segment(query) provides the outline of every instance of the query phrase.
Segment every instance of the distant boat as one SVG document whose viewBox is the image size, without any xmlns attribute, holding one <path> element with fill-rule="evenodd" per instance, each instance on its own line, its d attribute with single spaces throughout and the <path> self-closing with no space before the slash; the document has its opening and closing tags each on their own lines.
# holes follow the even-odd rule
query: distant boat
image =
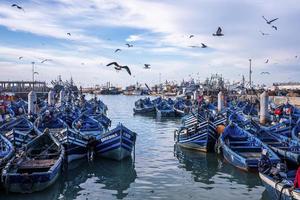
<svg viewBox="0 0 300 200">
<path fill-rule="evenodd" d="M 157 105 L 156 108 L 156 113 L 158 117 L 173 117 L 175 116 L 175 112 L 173 108 L 173 105 L 170 105 L 167 100 L 162 100 L 162 102 Z"/>
<path fill-rule="evenodd" d="M 21 147 L 21 146 L 26 144 L 36 137 L 38 135 L 34 133 L 33 129 L 33 125 L 31 121 L 25 116 L 20 116 L 15 119 L 13 119 L 8 122 L 4 124 L 0 127 L 0 133 L 4 135 L 17 147 Z"/>
<path fill-rule="evenodd" d="M 147 98 L 143 99 L 139 99 L 139 100 L 135 102 L 135 107 L 133 108 L 134 114 L 154 114 L 155 112 L 155 104 L 149 99 L 151 98 Z"/>
<path fill-rule="evenodd" d="M 229 163 L 238 168 L 246 171 L 257 170 L 259 160 L 261 156 L 262 149 L 268 149 L 270 159 L 272 163 L 278 163 L 280 160 L 278 156 L 265 144 L 263 143 L 253 135 L 237 126 L 236 124 L 232 123 L 226 127 L 224 131 L 219 139 L 222 150 L 224 157 Z"/>
<path fill-rule="evenodd" d="M 118 126 L 110 131 L 109 131 L 104 134 L 97 140 L 96 151 L 96 155 L 116 160 L 121 160 L 127 157 L 130 157 L 135 146 L 135 143 L 137 134 L 134 132 L 130 130 L 120 123 Z"/>
<path fill-rule="evenodd" d="M 45 132 L 26 145 L 25 151 L 20 153 L 9 161 L 3 170 L 2 175 L 3 182 L 5 187 L 7 191 L 21 193 L 30 193 L 43 190 L 53 184 L 58 178 L 61 173 L 64 157 L 65 151 L 63 146 L 52 136 L 50 132 L 46 130 Z"/>
</svg>

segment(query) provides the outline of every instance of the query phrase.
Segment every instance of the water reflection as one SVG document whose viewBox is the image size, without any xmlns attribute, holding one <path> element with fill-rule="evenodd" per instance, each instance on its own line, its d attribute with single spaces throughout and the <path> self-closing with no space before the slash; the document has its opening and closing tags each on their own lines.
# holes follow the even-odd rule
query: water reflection
<svg viewBox="0 0 300 200">
<path fill-rule="evenodd" d="M 84 159 L 80 161 L 75 161 L 69 164 L 68 171 L 63 173 L 63 177 L 62 177 L 52 186 L 44 191 L 31 194 L 14 194 L 6 195 L 2 192 L 3 196 L 0 196 L 0 199 L 7 200 L 14 199 L 19 200 L 33 200 L 38 199 L 36 200 L 44 199 L 42 200 L 65 199 L 75 199 L 82 196 L 82 192 L 87 188 L 84 188 L 84 184 L 88 182 L 90 178 L 95 182 L 91 185 L 88 183 L 89 187 L 95 188 L 99 187 L 106 190 L 111 190 L 111 195 L 118 199 L 122 199 L 128 195 L 126 191 L 130 186 L 131 183 L 134 182 L 137 176 L 132 159 L 128 158 L 120 162 L 111 160 L 100 159 L 95 161 L 91 163 L 87 163 Z"/>
<path fill-rule="evenodd" d="M 180 164 L 182 164 L 178 167 L 186 169 L 186 171 L 190 171 L 194 177 L 194 181 L 199 182 L 201 182 L 209 185 L 214 183 L 211 179 L 212 177 L 216 175 L 218 168 L 218 161 L 217 157 L 213 154 L 207 154 L 202 152 L 189 150 L 183 148 L 178 145 L 174 145 L 174 154 L 177 158 L 178 159 Z M 208 190 L 211 187 L 207 187 Z"/>
</svg>

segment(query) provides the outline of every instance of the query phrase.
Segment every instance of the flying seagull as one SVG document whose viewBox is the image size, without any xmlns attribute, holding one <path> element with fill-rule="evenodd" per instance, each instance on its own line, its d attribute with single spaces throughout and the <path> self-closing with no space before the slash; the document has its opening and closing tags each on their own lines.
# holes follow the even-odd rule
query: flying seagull
<svg viewBox="0 0 300 200">
<path fill-rule="evenodd" d="M 146 69 L 150 69 L 150 66 L 152 65 L 148 64 L 144 64 L 144 68 Z"/>
<path fill-rule="evenodd" d="M 222 30 L 221 27 L 218 27 L 217 31 L 216 32 L 216 33 L 211 34 L 214 36 L 224 36 L 224 34 L 222 34 Z"/>
<path fill-rule="evenodd" d="M 115 52 L 121 51 L 121 49 L 117 49 L 113 52 L 117 53 Z"/>
<path fill-rule="evenodd" d="M 19 59 L 19 60 L 23 58 L 21 55 L 18 59 Z"/>
<path fill-rule="evenodd" d="M 20 6 L 16 4 L 12 4 L 11 7 L 15 7 L 20 10 L 23 10 L 25 13 L 25 10 Z"/>
<path fill-rule="evenodd" d="M 271 23 L 279 19 L 280 18 L 276 18 L 271 20 L 267 20 L 264 16 L 262 16 L 264 20 L 265 20 L 267 24 L 271 25 Z"/>
<path fill-rule="evenodd" d="M 297 59 L 298 57 L 296 54 L 295 58 Z"/>
<path fill-rule="evenodd" d="M 270 75 L 270 72 L 261 72 L 261 75 L 266 74 L 266 75 Z"/>
<path fill-rule="evenodd" d="M 68 32 L 67 35 L 71 36 L 71 33 Z"/>
<path fill-rule="evenodd" d="M 109 66 L 113 65 L 116 67 L 113 67 L 117 70 L 125 69 L 128 73 L 130 76 L 131 74 L 131 72 L 128 66 L 122 66 L 120 65 L 116 62 L 112 62 L 108 64 L 105 66 Z"/>
<path fill-rule="evenodd" d="M 128 48 L 133 47 L 133 45 L 131 45 L 128 43 L 124 44 L 128 46 Z"/>
<path fill-rule="evenodd" d="M 269 33 L 265 33 L 261 31 L 260 32 L 263 36 L 270 35 Z"/>
<path fill-rule="evenodd" d="M 194 36 L 194 35 L 190 35 L 189 38 L 195 37 Z"/>
<path fill-rule="evenodd" d="M 277 30 L 277 26 L 272 25 L 272 29 L 273 27 L 276 31 Z"/>
<path fill-rule="evenodd" d="M 269 62 L 269 59 L 268 59 L 264 62 L 267 63 Z"/>
<path fill-rule="evenodd" d="M 203 43 L 200 44 L 202 45 L 201 48 L 208 48 L 206 47 L 208 46 Z"/>
<path fill-rule="evenodd" d="M 53 61 L 50 59 L 45 59 L 40 62 L 43 63 L 44 63 L 48 61 Z"/>
</svg>

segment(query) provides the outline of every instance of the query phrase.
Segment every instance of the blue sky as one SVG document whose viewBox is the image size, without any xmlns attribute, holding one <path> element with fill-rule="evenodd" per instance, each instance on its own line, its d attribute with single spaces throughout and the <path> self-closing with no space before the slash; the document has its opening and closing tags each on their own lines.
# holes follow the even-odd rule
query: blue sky
<svg viewBox="0 0 300 200">
<path fill-rule="evenodd" d="M 299 25 L 300 17 L 300 6 L 297 0 L 276 1 L 272 0 L 164 0 L 128 0 L 124 1 L 114 0 L 92 0 L 88 1 L 76 0 L 22 0 L 1 0 L 0 5 L 0 80 L 31 80 L 31 61 L 36 62 L 36 70 L 40 73 L 36 79 L 50 81 L 60 75 L 65 78 L 72 76 L 76 82 L 86 86 L 97 84 L 102 84 L 108 81 L 123 86 L 137 82 L 152 84 L 158 82 L 160 73 L 163 80 L 167 79 L 177 81 L 192 78 L 203 80 L 212 73 L 221 73 L 228 80 L 241 80 L 241 73 L 247 76 L 250 57 L 253 61 L 253 78 L 256 83 L 264 83 L 269 84 L 282 81 L 299 81 L 300 49 Z M 105 65 L 112 61 L 116 61 L 131 68 L 133 75 L 129 76 L 125 71 L 117 72 Z M 280 18 L 273 23 L 278 27 L 277 32 L 263 20 L 262 15 L 269 19 Z M 219 26 L 223 27 L 225 37 L 213 37 L 212 34 Z M 202 42 L 209 46 L 205 49 L 188 47 L 192 45 L 201 45 Z M 16 3 L 24 8 L 25 12 L 12 7 L 12 3 Z M 144 62 L 152 65 L 150 70 L 143 69 Z M 39 62 L 45 58 L 53 60 L 43 64 Z M 125 43 L 134 44 L 133 48 L 126 48 Z M 271 75 L 261 75 L 261 71 L 269 71 Z M 122 48 L 122 52 L 114 53 L 116 48 Z M 271 34 L 263 37 L 260 31 Z M 190 33 L 196 36 L 189 39 Z M 20 55 L 24 58 L 19 60 Z M 68 36 L 69 31 L 72 35 Z M 269 62 L 265 63 L 268 58 Z"/>
</svg>

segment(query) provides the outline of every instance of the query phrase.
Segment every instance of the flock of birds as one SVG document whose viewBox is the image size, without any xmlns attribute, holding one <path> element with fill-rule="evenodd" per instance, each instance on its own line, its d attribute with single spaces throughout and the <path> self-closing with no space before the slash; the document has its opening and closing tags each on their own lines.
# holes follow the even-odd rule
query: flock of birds
<svg viewBox="0 0 300 200">
<path fill-rule="evenodd" d="M 111 65 L 117 71 L 119 71 L 123 69 L 126 70 L 129 75 L 131 75 L 131 71 L 130 68 L 126 65 L 121 65 L 118 63 L 114 61 L 115 62 L 108 63 L 106 66 L 110 67 Z M 269 20 L 264 16 L 262 16 L 262 17 L 268 25 L 272 26 L 270 27 L 277 31 L 278 29 L 278 27 L 274 25 L 274 22 L 278 20 L 280 18 L 276 18 Z M 223 31 L 221 27 L 218 27 L 216 32 L 211 35 L 218 37 L 224 36 Z M 207 44 L 201 43 L 201 47 L 200 45 L 192 45 L 188 47 L 195 48 L 208 48 Z M 19 4 L 12 4 L 11 7 L 14 7 L 25 12 L 24 8 L 23 7 L 18 5 Z M 144 69 L 150 69 L 151 64 L 144 64 Z M 267 33 L 266 33 L 260 30 L 260 32 L 262 36 L 267 36 L 271 34 Z M 114 53 L 117 53 L 123 50 L 120 48 L 118 48 L 114 50 Z M 50 61 L 53 61 L 50 59 L 44 59 L 40 62 L 43 63 Z M 133 47 L 133 45 L 128 43 L 124 44 L 129 48 Z M 271 73 L 266 71 L 265 72 L 261 72 L 262 75 L 268 75 Z M 194 35 L 189 35 L 188 38 L 190 39 L 196 36 Z M 269 63 L 269 59 L 268 58 L 265 62 L 265 64 Z M 72 36 L 72 35 L 69 31 L 67 34 L 68 36 Z M 19 59 L 21 59 L 24 57 L 20 56 Z M 295 58 L 298 58 L 298 56 L 295 56 Z M 84 63 L 81 63 L 81 65 L 84 65 Z"/>
</svg>

